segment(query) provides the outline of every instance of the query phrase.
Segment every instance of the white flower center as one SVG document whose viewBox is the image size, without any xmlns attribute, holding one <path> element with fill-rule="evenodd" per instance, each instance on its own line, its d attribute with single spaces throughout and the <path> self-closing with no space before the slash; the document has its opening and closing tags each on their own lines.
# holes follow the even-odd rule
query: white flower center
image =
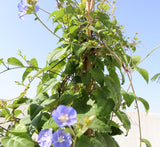
<svg viewBox="0 0 160 147">
<path fill-rule="evenodd" d="M 65 122 L 69 119 L 68 114 L 63 114 L 65 115 L 62 115 L 58 118 L 63 122 Z"/>
<path fill-rule="evenodd" d="M 65 141 L 64 136 L 60 136 L 58 139 L 58 143 L 59 141 L 60 143 L 64 141 Z"/>
<path fill-rule="evenodd" d="M 46 136 L 46 140 L 49 141 L 51 140 L 51 137 L 50 136 Z"/>
</svg>

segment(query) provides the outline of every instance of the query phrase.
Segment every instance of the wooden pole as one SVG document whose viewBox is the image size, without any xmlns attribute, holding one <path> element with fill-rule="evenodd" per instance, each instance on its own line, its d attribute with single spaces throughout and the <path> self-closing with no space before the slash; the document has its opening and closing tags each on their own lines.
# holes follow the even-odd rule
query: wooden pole
<svg viewBox="0 0 160 147">
<path fill-rule="evenodd" d="M 89 24 L 91 24 L 91 19 L 90 12 L 93 11 L 94 3 L 95 5 L 95 0 L 86 0 L 86 6 L 88 18 Z M 91 30 L 88 29 L 87 32 L 88 35 L 91 35 Z"/>
</svg>

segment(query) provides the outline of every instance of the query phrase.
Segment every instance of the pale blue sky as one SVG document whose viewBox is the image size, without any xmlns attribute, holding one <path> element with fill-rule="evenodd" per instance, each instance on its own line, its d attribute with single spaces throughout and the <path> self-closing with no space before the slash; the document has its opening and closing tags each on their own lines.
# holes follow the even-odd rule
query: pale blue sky
<svg viewBox="0 0 160 147">
<path fill-rule="evenodd" d="M 7 0 L 0 0 L 0 16 L 1 20 L 0 27 L 0 58 L 6 59 L 13 56 L 19 58 L 17 54 L 16 54 L 19 48 L 29 59 L 34 58 L 38 58 L 39 66 L 43 67 L 45 65 L 46 57 L 47 53 L 53 50 L 56 46 L 57 39 L 44 28 L 38 21 L 34 21 L 34 15 L 27 15 L 24 21 L 22 21 L 18 18 L 18 14 L 17 5 L 20 0 L 13 1 Z M 137 37 L 143 42 L 137 47 L 136 53 L 144 57 L 156 46 L 160 45 L 160 10 L 159 8 L 160 4 L 160 0 L 154 0 L 150 1 L 146 0 L 117 0 L 116 6 L 119 7 L 116 11 L 115 15 L 118 20 L 121 24 L 125 26 L 124 32 L 126 36 L 134 37 L 136 31 L 139 33 Z M 140 75 L 135 72 L 133 75 L 133 82 L 137 96 L 140 96 L 146 99 L 150 104 L 150 112 L 156 113 L 160 113 L 160 84 L 155 83 L 150 81 L 148 85 L 146 83 Z M 21 81 L 22 71 L 18 70 L 19 71 L 10 71 L 6 73 L 0 75 L 0 98 L 12 98 L 18 96 L 19 92 L 23 91 L 23 87 L 16 86 L 13 81 L 17 80 Z M 146 60 L 138 66 L 149 70 L 150 78 L 156 73 L 160 72 L 159 64 L 160 60 L 160 49 L 158 49 Z M 50 12 L 54 11 L 56 8 L 55 0 L 39 0 L 39 6 L 46 10 Z M 48 15 L 41 12 L 38 12 L 39 15 L 50 28 L 53 28 L 50 21 L 47 22 Z M 34 90 L 30 90 L 28 95 L 32 98 L 35 89 Z M 143 111 L 143 108 L 140 109 Z"/>
</svg>

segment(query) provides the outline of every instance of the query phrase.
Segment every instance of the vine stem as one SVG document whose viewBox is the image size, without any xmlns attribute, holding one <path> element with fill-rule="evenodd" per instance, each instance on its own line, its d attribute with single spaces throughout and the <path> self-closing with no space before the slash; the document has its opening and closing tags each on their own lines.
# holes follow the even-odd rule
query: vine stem
<svg viewBox="0 0 160 147">
<path fill-rule="evenodd" d="M 130 77 L 131 74 L 129 69 L 125 67 L 125 66 L 119 57 L 116 55 L 115 54 L 104 42 L 100 39 L 102 43 L 111 53 L 111 55 L 112 53 L 114 57 L 118 59 L 117 60 L 122 64 L 122 66 L 126 72 L 130 82 L 130 84 L 132 88 L 133 93 L 135 93 L 135 92 L 132 82 L 132 78 Z M 135 98 L 135 102 L 137 111 L 138 119 L 139 128 L 140 142 L 140 147 L 142 146 L 141 140 L 142 138 L 141 126 L 140 113 L 138 103 L 137 98 Z M 130 72 L 130 75 L 129 74 Z"/>
<path fill-rule="evenodd" d="M 69 127 L 72 132 L 75 137 L 76 135 L 74 131 L 70 125 Z"/>
<path fill-rule="evenodd" d="M 39 7 L 40 10 L 50 15 L 51 13 Z"/>
<path fill-rule="evenodd" d="M 0 127 L 1 128 L 7 132 L 9 131 L 5 128 L 1 126 Z"/>
<path fill-rule="evenodd" d="M 158 46 L 151 50 L 151 52 L 144 57 L 137 65 L 139 64 L 149 57 L 156 49 L 160 48 L 160 45 L 158 45 Z"/>
<path fill-rule="evenodd" d="M 39 22 L 51 33 L 56 37 L 60 39 L 63 39 L 61 37 L 56 34 L 46 26 L 43 22 L 38 16 L 35 12 L 34 14 Z"/>
<path fill-rule="evenodd" d="M 77 136 L 71 126 L 69 127 L 73 134 L 75 138 L 74 139 L 73 147 L 76 147 L 76 144 Z"/>
<path fill-rule="evenodd" d="M 73 142 L 73 147 L 76 147 L 76 144 L 77 136 L 75 136 L 74 143 Z"/>
<path fill-rule="evenodd" d="M 137 98 L 135 96 L 135 102 L 138 116 L 139 132 L 140 138 L 140 147 L 142 146 L 142 141 L 141 143 L 142 135 L 141 126 L 140 113 L 139 109 L 138 102 Z M 132 83 L 132 79 L 130 75 L 132 74 L 129 75 L 128 71 L 127 74 L 127 75 L 130 81 L 130 83 L 133 93 L 135 93 L 135 91 Z"/>
</svg>

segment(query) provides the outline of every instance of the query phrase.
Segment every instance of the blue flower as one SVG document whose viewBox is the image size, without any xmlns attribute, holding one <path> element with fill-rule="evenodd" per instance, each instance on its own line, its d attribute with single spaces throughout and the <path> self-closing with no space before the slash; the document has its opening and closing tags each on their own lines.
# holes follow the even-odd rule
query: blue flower
<svg viewBox="0 0 160 147">
<path fill-rule="evenodd" d="M 26 0 L 21 0 L 18 4 L 18 14 L 20 19 L 23 20 L 24 20 L 24 17 L 27 13 L 27 11 L 29 7 L 33 9 L 30 10 L 32 11 L 27 14 L 32 14 L 34 10 L 34 8 L 36 13 L 39 9 L 39 6 L 37 5 L 33 5 L 33 6 L 26 3 Z"/>
<path fill-rule="evenodd" d="M 69 126 L 73 125 L 77 123 L 77 118 L 76 120 L 77 113 L 75 109 L 71 107 L 67 107 L 63 105 L 59 105 L 57 108 L 57 109 L 52 112 L 52 117 L 55 122 L 56 122 L 59 127 Z"/>
<path fill-rule="evenodd" d="M 72 138 L 70 134 L 68 133 L 63 133 L 63 130 L 65 129 L 59 129 L 53 134 L 52 139 L 52 143 L 54 147 L 70 147 L 72 143 Z"/>
<path fill-rule="evenodd" d="M 27 5 L 25 1 L 26 0 L 21 0 L 20 4 L 19 2 L 18 5 L 18 10 L 19 10 L 18 14 L 20 19 L 23 20 L 24 20 L 24 16 L 26 15 Z"/>
<path fill-rule="evenodd" d="M 42 129 L 39 134 L 38 137 L 37 143 L 38 142 L 40 147 L 50 147 L 52 142 L 52 129 Z"/>
</svg>

